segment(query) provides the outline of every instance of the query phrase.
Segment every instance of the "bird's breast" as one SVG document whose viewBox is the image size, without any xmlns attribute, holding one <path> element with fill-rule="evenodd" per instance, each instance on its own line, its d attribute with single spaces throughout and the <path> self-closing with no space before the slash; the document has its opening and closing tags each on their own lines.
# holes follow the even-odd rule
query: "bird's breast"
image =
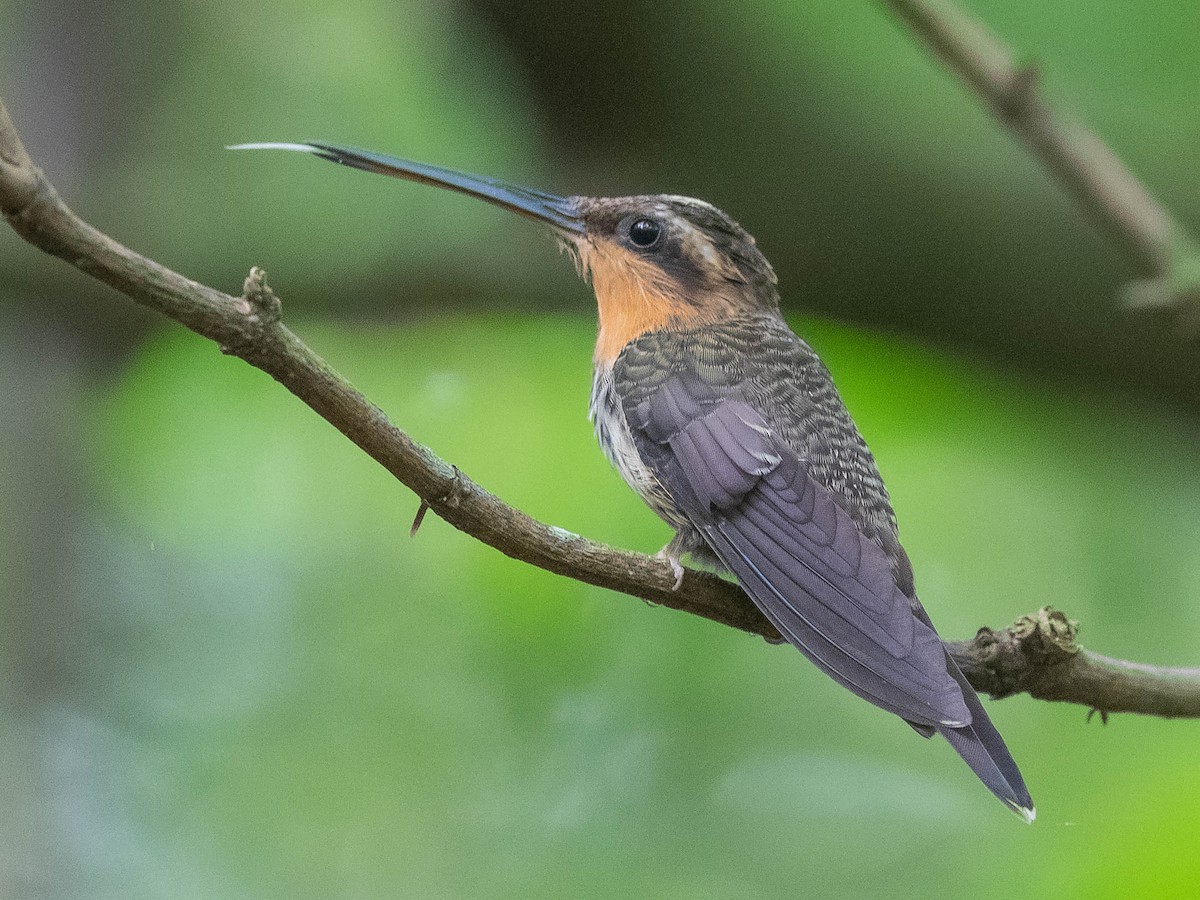
<svg viewBox="0 0 1200 900">
<path fill-rule="evenodd" d="M 668 493 L 643 461 L 631 433 L 614 386 L 611 366 L 596 365 L 589 409 L 589 416 L 593 423 L 597 439 L 605 455 L 627 483 L 660 517 L 677 530 L 689 528 L 690 524 Z"/>
</svg>

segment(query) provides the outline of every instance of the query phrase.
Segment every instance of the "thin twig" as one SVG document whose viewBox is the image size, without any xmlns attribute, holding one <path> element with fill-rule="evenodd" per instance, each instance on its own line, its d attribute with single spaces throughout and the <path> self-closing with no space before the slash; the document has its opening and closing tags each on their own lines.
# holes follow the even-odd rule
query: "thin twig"
<svg viewBox="0 0 1200 900">
<path fill-rule="evenodd" d="M 414 538 L 418 532 L 424 520 L 426 514 L 429 509 L 427 501 L 421 500 L 417 511 L 411 525 L 409 534 L 410 538 Z"/>
<path fill-rule="evenodd" d="M 1177 309 L 1186 323 L 1193 326 L 1200 311 L 1200 243 L 1163 207 L 1104 142 L 1088 129 L 1054 109 L 1041 97 L 1037 67 L 1016 65 L 1012 51 L 950 0 L 884 0 L 970 88 L 986 102 L 999 121 L 1024 140 L 1045 166 L 1058 179 L 1097 226 L 1114 240 L 1138 276 L 1126 287 L 1125 302 L 1134 307 L 1162 306 Z"/>
<path fill-rule="evenodd" d="M 408 436 L 280 322 L 281 304 L 258 268 L 251 271 L 240 297 L 227 295 L 190 280 L 122 246 L 81 220 L 67 207 L 27 155 L 5 109 L 0 102 L 0 211 L 24 239 L 218 344 L 225 353 L 236 356 L 272 376 L 417 494 L 422 504 L 456 528 L 510 556 L 555 573 L 709 619 L 778 642 L 781 637 L 737 586 L 709 573 L 687 570 L 678 591 L 670 566 L 661 559 L 609 547 L 537 521 L 500 500 Z M 1200 716 L 1200 680 L 1195 673 L 1157 669 L 1086 655 L 1073 662 L 1025 651 L 1000 657 L 987 651 L 1005 633 L 983 632 L 974 641 L 950 647 L 979 689 L 1005 695 L 1024 690 L 1046 698 L 1064 700 L 1111 711 L 1134 711 L 1148 714 Z M 1177 693 L 1190 697 L 1190 713 L 1176 699 L 1145 689 L 1150 682 L 1175 684 Z"/>
</svg>

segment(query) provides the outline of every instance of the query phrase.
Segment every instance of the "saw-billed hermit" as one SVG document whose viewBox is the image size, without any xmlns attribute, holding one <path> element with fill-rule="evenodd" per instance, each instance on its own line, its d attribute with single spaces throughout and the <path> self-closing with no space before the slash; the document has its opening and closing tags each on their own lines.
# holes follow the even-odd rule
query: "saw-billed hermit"
<svg viewBox="0 0 1200 900">
<path fill-rule="evenodd" d="M 299 150 L 343 165 L 464 192 L 546 224 L 572 252 L 595 291 L 599 313 L 590 411 L 601 447 L 626 481 L 677 533 L 661 553 L 679 581 L 684 553 L 718 563 L 732 575 L 784 637 L 826 674 L 862 699 L 899 716 L 924 738 L 940 733 L 999 800 L 1031 822 L 1035 809 L 1018 767 L 967 680 L 943 646 L 915 591 L 912 566 L 899 541 L 893 507 L 873 459 L 819 357 L 782 319 L 775 273 L 749 234 L 722 211 L 703 201 L 668 194 L 612 198 L 562 197 L 496 180 L 327 143 L 264 143 L 241 148 Z"/>
</svg>

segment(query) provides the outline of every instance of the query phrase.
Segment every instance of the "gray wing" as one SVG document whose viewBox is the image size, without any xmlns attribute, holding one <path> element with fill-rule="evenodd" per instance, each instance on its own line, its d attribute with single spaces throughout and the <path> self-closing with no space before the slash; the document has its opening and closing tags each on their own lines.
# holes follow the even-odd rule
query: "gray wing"
<svg viewBox="0 0 1200 900">
<path fill-rule="evenodd" d="M 635 407 L 625 409 L 627 422 L 644 462 L 767 617 L 787 639 L 831 677 L 861 697 L 912 722 L 928 726 L 964 726 L 972 721 L 960 686 L 948 671 L 944 649 L 934 629 L 915 614 L 910 600 L 896 583 L 892 562 L 878 542 L 864 535 L 826 487 L 811 477 L 808 467 L 777 435 L 746 400 L 727 391 L 717 392 L 694 374 L 673 374 Z"/>
</svg>

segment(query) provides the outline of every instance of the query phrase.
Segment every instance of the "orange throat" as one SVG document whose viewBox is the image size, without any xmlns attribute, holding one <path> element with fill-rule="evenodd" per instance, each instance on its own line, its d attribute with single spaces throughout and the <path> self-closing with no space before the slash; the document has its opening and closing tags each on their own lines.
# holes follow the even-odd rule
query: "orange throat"
<svg viewBox="0 0 1200 900">
<path fill-rule="evenodd" d="M 590 276 L 598 304 L 599 330 L 594 356 L 595 366 L 610 367 L 626 345 L 643 334 L 670 326 L 686 325 L 699 318 L 697 310 L 685 300 L 663 272 L 652 263 L 641 259 L 605 240 L 583 240 L 577 246 L 581 272 Z"/>
</svg>

